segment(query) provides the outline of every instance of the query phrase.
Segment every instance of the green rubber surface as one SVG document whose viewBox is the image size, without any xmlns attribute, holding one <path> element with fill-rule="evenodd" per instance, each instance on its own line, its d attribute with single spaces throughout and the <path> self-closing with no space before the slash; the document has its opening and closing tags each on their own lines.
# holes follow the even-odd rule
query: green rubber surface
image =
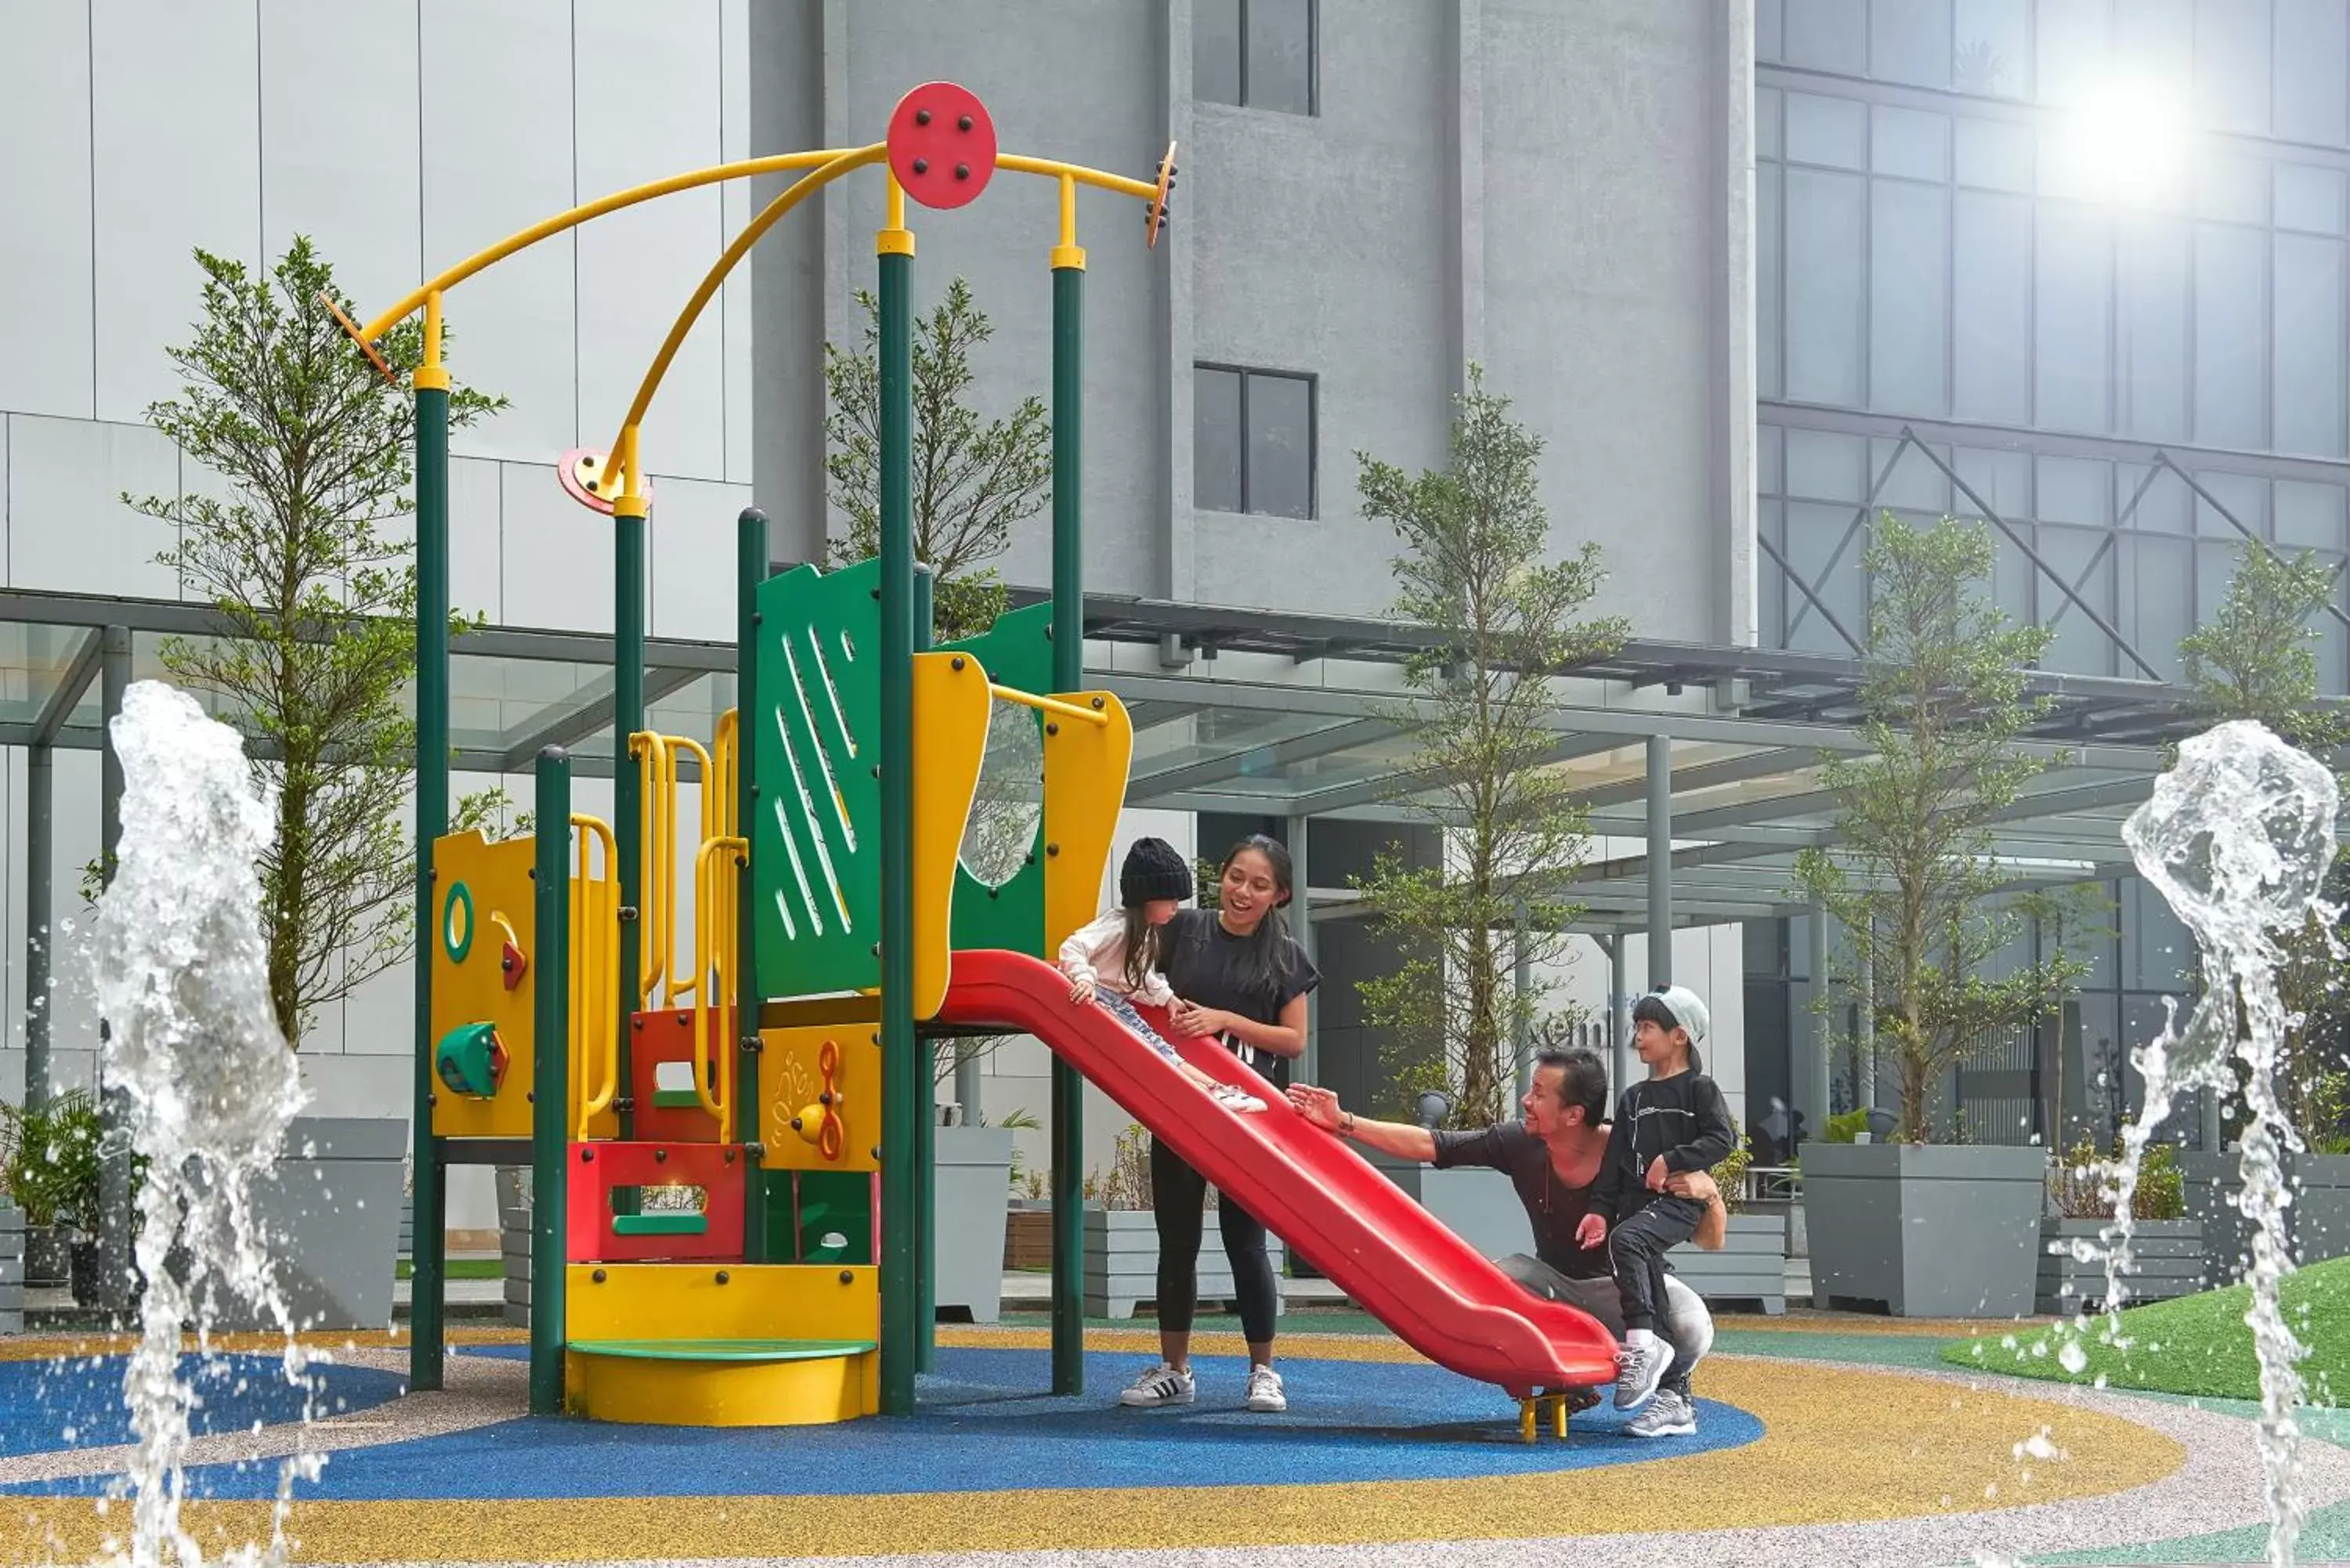
<svg viewBox="0 0 2350 1568">
<path fill-rule="evenodd" d="M 689 1362 L 771 1363 L 835 1359 L 873 1352 L 876 1346 L 873 1342 L 801 1339 L 750 1340 L 683 1339 L 676 1340 L 573 1341 L 565 1347 L 574 1353 L 614 1358 Z"/>
</svg>

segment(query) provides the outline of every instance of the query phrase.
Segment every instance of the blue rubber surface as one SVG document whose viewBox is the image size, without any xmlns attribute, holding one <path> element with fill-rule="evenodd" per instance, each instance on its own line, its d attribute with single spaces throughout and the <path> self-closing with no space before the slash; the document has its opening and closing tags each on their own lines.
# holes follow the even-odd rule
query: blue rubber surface
<svg viewBox="0 0 2350 1568">
<path fill-rule="evenodd" d="M 112 1446 L 135 1440 L 121 1391 L 126 1358 L 113 1357 L 0 1362 L 0 1458 L 57 1449 Z M 198 1435 L 249 1428 L 257 1421 L 272 1425 L 298 1419 L 304 1407 L 304 1389 L 288 1383 L 277 1355 L 234 1355 L 219 1357 L 210 1366 L 192 1354 L 182 1358 L 181 1376 L 192 1376 L 199 1403 L 191 1414 L 192 1430 Z M 334 1415 L 382 1404 L 402 1393 L 406 1377 L 394 1372 L 313 1363 L 305 1377 L 317 1392 L 320 1414 Z"/>
<path fill-rule="evenodd" d="M 918 1416 L 822 1427 L 710 1430 L 533 1418 L 332 1456 L 319 1481 L 297 1495 L 338 1500 L 743 1496 L 982 1491 L 1030 1488 L 1173 1487 L 1471 1478 L 1562 1471 L 1740 1447 L 1761 1437 L 1763 1424 L 1738 1408 L 1701 1400 L 1697 1436 L 1648 1441 L 1622 1436 L 1623 1418 L 1607 1407 L 1575 1417 L 1568 1441 L 1520 1442 L 1513 1403 L 1495 1390 L 1430 1366 L 1285 1360 L 1289 1412 L 1267 1417 L 1240 1408 L 1246 1364 L 1237 1359 L 1199 1357 L 1200 1403 L 1161 1410 L 1119 1409 L 1115 1394 L 1145 1363 L 1134 1355 L 1089 1355 L 1087 1397 L 1048 1397 L 1049 1355 L 1041 1350 L 941 1347 L 937 1374 L 921 1378 Z M 189 1472 L 191 1496 L 265 1498 L 274 1492 L 275 1469 L 213 1466 Z M 8 1490 L 96 1492 L 104 1482 L 93 1480 Z M 464 1354 L 524 1354 L 521 1347 L 482 1347 Z"/>
</svg>

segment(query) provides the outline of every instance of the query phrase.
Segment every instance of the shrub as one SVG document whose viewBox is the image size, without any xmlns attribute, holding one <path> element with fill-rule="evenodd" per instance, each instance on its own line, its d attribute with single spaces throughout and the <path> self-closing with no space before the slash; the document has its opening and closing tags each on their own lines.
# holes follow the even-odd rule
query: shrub
<svg viewBox="0 0 2350 1568">
<path fill-rule="evenodd" d="M 2084 1138 L 2052 1167 L 2049 1179 L 2052 1194 L 2058 1214 L 2065 1219 L 2113 1219 L 2117 1190 L 2116 1174 L 2123 1147 L 2116 1137 L 2108 1157 L 2101 1158 L 2094 1145 Z M 2132 1219 L 2140 1221 L 2177 1220 L 2185 1216 L 2183 1176 L 2177 1163 L 2177 1148 L 2167 1143 L 2151 1143 L 2145 1151 L 2132 1206 Z"/>
</svg>

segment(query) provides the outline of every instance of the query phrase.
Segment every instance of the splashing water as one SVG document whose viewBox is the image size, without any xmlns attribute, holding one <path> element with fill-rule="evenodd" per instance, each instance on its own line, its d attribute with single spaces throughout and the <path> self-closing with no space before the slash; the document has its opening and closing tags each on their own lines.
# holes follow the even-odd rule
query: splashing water
<svg viewBox="0 0 2350 1568">
<path fill-rule="evenodd" d="M 2123 1158 L 2111 1171 L 2115 1219 L 2100 1231 L 2106 1278 L 2105 1340 L 2125 1345 L 2118 1323 L 2131 1260 L 2132 1209 L 2145 1150 L 2178 1097 L 2204 1088 L 2221 1097 L 2239 1087 L 2234 1063 L 2241 1063 L 2246 1123 L 2241 1142 L 2239 1209 L 2256 1223 L 2249 1277 L 2253 1302 L 2247 1314 L 2261 1367 L 2261 1438 L 2271 1524 L 2266 1562 L 2280 1568 L 2292 1565 L 2303 1513 L 2296 1482 L 2302 1345 L 2283 1318 L 2279 1299 L 2282 1277 L 2293 1270 L 2285 1229 L 2281 1150 L 2301 1147 L 2278 1102 L 2275 1074 L 2289 1020 L 2277 987 L 2275 931 L 2300 928 L 2313 910 L 2325 912 L 2318 896 L 2333 853 L 2338 786 L 2328 770 L 2255 722 L 2235 721 L 2182 743 L 2178 761 L 2126 823 L 2123 835 L 2137 867 L 2196 938 L 2204 956 L 2204 992 L 2182 1031 L 2169 1003 L 2163 1033 L 2131 1054 L 2144 1082 L 2143 1112 L 2123 1135 Z"/>
<path fill-rule="evenodd" d="M 295 1060 L 269 1006 L 255 861 L 268 840 L 269 813 L 255 792 L 238 736 L 168 685 L 134 683 L 110 729 L 122 761 L 125 785 L 117 876 L 102 899 L 95 978 L 106 1027 L 105 1081 L 123 1093 L 130 1146 L 148 1161 L 135 1257 L 144 1283 L 138 1345 L 125 1371 L 124 1392 L 137 1441 L 129 1478 L 134 1528 L 126 1560 L 140 1568 L 169 1563 L 200 1568 L 203 1551 L 180 1523 L 194 1380 L 180 1374 L 182 1324 L 194 1322 L 200 1355 L 213 1357 L 209 1327 L 226 1296 L 259 1303 L 286 1331 L 286 1377 L 307 1387 L 306 1354 L 296 1337 L 254 1210 L 255 1183 L 271 1169 L 288 1123 L 304 1101 Z M 286 1556 L 285 1520 L 295 1480 L 317 1474 L 317 1458 L 298 1454 L 283 1466 L 268 1547 L 244 1549 L 232 1560 L 276 1563 Z"/>
</svg>

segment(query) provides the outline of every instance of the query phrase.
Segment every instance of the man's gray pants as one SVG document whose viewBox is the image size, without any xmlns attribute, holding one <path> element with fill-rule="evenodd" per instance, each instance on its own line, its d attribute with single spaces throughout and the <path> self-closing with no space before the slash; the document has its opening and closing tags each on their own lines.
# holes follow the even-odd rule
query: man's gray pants
<svg viewBox="0 0 2350 1568">
<path fill-rule="evenodd" d="M 1624 1332 L 1617 1286 L 1612 1278 L 1577 1278 L 1567 1276 L 1536 1258 L 1523 1254 L 1513 1254 L 1496 1260 L 1496 1266 L 1515 1282 L 1534 1294 L 1575 1307 L 1596 1320 L 1621 1343 Z M 1664 1378 L 1664 1386 L 1688 1398 L 1691 1368 L 1711 1350 L 1714 1330 L 1710 1313 L 1698 1294 L 1677 1277 L 1668 1274 L 1659 1334 L 1675 1346 L 1676 1357 Z"/>
</svg>

